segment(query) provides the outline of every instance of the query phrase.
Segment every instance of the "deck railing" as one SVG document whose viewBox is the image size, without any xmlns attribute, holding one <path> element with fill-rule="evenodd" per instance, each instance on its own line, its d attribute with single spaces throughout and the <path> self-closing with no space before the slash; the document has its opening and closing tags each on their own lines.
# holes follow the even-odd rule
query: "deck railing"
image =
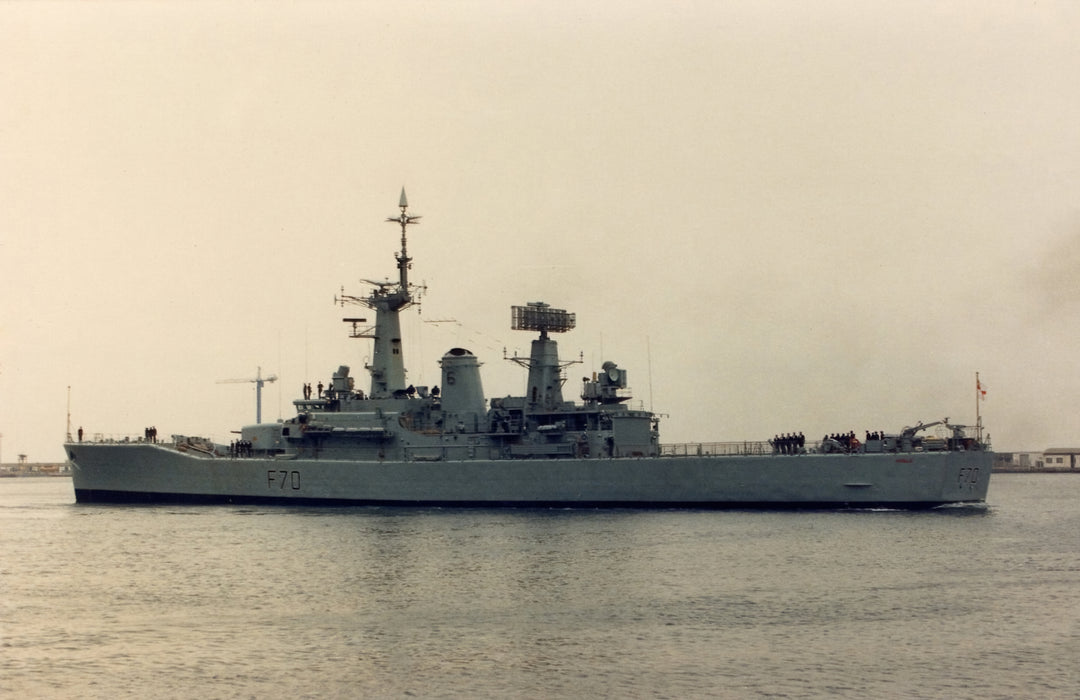
<svg viewBox="0 0 1080 700">
<path fill-rule="evenodd" d="M 802 447 L 788 452 L 782 447 L 775 448 L 769 441 L 759 441 L 665 444 L 660 445 L 660 454 L 664 456 L 681 457 L 716 456 L 789 455 L 795 456 L 805 454 L 861 454 L 866 453 L 942 451 L 979 449 L 989 451 L 989 445 L 964 445 L 956 441 L 949 441 L 938 438 L 930 438 L 898 445 L 893 439 L 886 443 L 879 441 L 858 444 L 849 449 L 844 449 L 837 441 L 806 441 Z"/>
<path fill-rule="evenodd" d="M 808 441 L 796 452 L 784 452 L 779 448 L 774 449 L 773 444 L 769 441 L 743 441 L 739 442 L 683 443 L 679 444 L 663 444 L 659 447 L 661 455 L 678 457 L 683 456 L 689 457 L 700 456 L 747 456 L 783 454 L 815 454 L 823 452 L 821 441 Z"/>
<path fill-rule="evenodd" d="M 81 442 L 95 444 L 154 444 L 167 447 L 174 447 L 181 442 L 191 439 L 220 444 L 213 437 L 193 437 L 178 435 L 171 435 L 167 437 L 159 435 L 155 440 L 148 439 L 145 435 L 139 435 L 115 433 L 104 433 L 97 432 L 90 434 L 84 434 Z M 77 437 L 73 435 L 70 442 L 76 443 L 80 442 Z"/>
<path fill-rule="evenodd" d="M 773 448 L 768 441 L 743 441 L 741 442 L 687 443 L 675 444 L 663 444 L 659 447 L 663 456 L 734 456 L 757 455 L 773 455 Z"/>
</svg>

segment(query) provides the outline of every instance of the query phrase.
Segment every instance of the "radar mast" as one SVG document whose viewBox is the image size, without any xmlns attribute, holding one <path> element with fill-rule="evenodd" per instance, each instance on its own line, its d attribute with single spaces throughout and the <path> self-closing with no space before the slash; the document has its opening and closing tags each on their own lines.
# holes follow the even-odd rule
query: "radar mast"
<svg viewBox="0 0 1080 700">
<path fill-rule="evenodd" d="M 370 398 L 388 398 L 406 389 L 405 373 L 399 313 L 417 302 L 423 289 L 409 283 L 408 274 L 412 260 L 407 253 L 407 227 L 417 223 L 421 216 L 409 214 L 406 193 L 402 187 L 399 203 L 400 214 L 385 221 L 399 224 L 401 228 L 401 251 L 395 254 L 398 271 L 398 282 L 361 280 L 375 287 L 367 296 L 361 297 L 342 294 L 338 300 L 343 306 L 347 303 L 365 306 L 376 311 L 375 325 L 361 330 L 355 325 L 365 319 L 345 318 L 346 322 L 354 324 L 351 337 L 374 339 L 374 344 L 371 362 L 366 367 L 372 376 L 370 392 Z"/>
<path fill-rule="evenodd" d="M 563 402 L 562 387 L 565 381 L 562 372 L 563 368 L 581 360 L 560 362 L 558 354 L 557 342 L 549 338 L 549 332 L 561 333 L 571 330 L 576 326 L 576 315 L 565 310 L 553 308 L 542 302 L 530 302 L 523 306 L 512 306 L 512 330 L 540 331 L 540 337 L 533 340 L 529 358 L 512 357 L 508 359 L 528 369 L 527 400 L 532 410 L 547 410 L 559 408 Z"/>
</svg>

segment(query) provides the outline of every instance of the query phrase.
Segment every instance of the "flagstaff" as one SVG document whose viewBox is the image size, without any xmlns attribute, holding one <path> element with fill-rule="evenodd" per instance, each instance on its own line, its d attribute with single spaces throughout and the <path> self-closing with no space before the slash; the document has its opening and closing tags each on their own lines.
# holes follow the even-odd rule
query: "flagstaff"
<svg viewBox="0 0 1080 700">
<path fill-rule="evenodd" d="M 977 437 L 980 442 L 982 441 L 982 428 L 980 406 L 981 401 L 984 399 L 986 393 L 982 388 L 978 370 L 975 374 L 976 380 L 976 391 L 975 395 L 976 413 L 976 425 Z"/>
</svg>

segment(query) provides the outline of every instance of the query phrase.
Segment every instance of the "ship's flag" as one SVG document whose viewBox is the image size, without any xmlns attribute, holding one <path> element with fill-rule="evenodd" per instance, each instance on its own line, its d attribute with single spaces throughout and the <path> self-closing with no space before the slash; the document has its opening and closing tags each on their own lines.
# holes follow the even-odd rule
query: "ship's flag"
<svg viewBox="0 0 1080 700">
<path fill-rule="evenodd" d="M 979 396 L 980 400 L 985 400 L 987 392 L 985 385 L 982 384 L 980 379 L 977 378 L 977 389 Z"/>
</svg>

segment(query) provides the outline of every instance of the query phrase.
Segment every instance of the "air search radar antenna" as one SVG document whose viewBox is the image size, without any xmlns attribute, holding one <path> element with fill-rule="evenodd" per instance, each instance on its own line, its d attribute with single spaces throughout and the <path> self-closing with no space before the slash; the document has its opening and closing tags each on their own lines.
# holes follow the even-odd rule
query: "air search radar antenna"
<svg viewBox="0 0 1080 700">
<path fill-rule="evenodd" d="M 528 330 L 541 332 L 537 342 L 555 344 L 548 337 L 549 332 L 563 333 L 573 329 L 576 324 L 576 314 L 560 309 L 553 308 L 543 302 L 529 302 L 524 306 L 512 305 L 512 330 Z M 504 358 L 526 367 L 534 366 L 539 361 L 535 349 L 528 360 L 516 356 L 507 358 L 504 350 Z M 582 364 L 583 355 L 577 360 L 558 362 L 557 352 L 554 352 L 554 366 L 561 368 L 574 364 Z"/>
<path fill-rule="evenodd" d="M 523 306 L 512 306 L 512 329 L 539 331 L 542 339 L 546 339 L 548 332 L 565 332 L 573 329 L 576 324 L 576 315 L 565 310 L 553 308 L 542 302 L 530 302 Z"/>
</svg>

